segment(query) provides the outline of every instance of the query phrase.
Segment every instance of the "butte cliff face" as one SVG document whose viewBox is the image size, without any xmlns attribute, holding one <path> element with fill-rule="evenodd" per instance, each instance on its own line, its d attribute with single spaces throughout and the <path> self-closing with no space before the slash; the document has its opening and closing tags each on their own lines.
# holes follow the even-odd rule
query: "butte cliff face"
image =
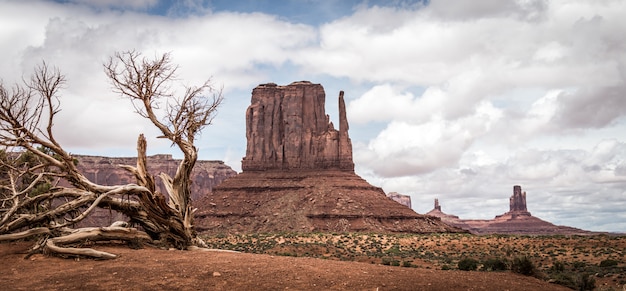
<svg viewBox="0 0 626 291">
<path fill-rule="evenodd" d="M 517 185 L 516 184 L 513 188 L 513 194 L 510 198 L 510 209 L 509 213 L 514 213 L 520 215 L 532 215 L 527 211 L 526 200 L 526 191 L 522 192 L 521 186 Z"/>
<path fill-rule="evenodd" d="M 272 83 L 257 86 L 252 92 L 251 104 L 246 111 L 246 125 L 247 151 L 242 163 L 242 171 L 306 169 L 335 169 L 353 171 L 354 165 L 352 158 L 352 147 L 348 132 L 348 124 L 342 91 L 339 96 L 340 125 L 337 131 L 325 113 L 325 93 L 323 87 L 319 84 L 303 81 L 293 83 L 287 86 L 279 86 Z"/>
<path fill-rule="evenodd" d="M 284 232 L 345 231 L 411 232 L 420 233 L 462 231 L 442 223 L 440 219 L 419 214 L 387 197 L 382 189 L 371 185 L 354 173 L 354 166 L 343 92 L 339 93 L 339 130 L 335 129 L 325 112 L 325 94 L 322 85 L 303 81 L 284 86 L 273 84 L 261 84 L 253 90 L 251 104 L 246 113 L 247 152 L 242 161 L 242 173 L 225 181 L 195 204 L 199 209 L 196 215 L 196 228 L 200 231 L 214 233 Z"/>
<path fill-rule="evenodd" d="M 575 228 L 564 226 L 559 226 L 535 217 L 527 210 L 526 201 L 526 192 L 523 192 L 521 186 L 515 185 L 513 188 L 513 195 L 509 198 L 511 210 L 490 220 L 481 220 L 461 219 L 457 216 L 447 214 L 442 212 L 438 201 L 436 198 L 434 209 L 425 214 L 441 218 L 444 222 L 469 231 L 476 234 L 521 234 L 538 235 L 561 234 L 589 234 L 590 232 Z"/>
</svg>

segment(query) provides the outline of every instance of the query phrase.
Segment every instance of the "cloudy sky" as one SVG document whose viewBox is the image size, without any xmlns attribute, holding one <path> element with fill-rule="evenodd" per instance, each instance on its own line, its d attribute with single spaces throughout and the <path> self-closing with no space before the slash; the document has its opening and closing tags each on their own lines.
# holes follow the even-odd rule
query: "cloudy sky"
<svg viewBox="0 0 626 291">
<path fill-rule="evenodd" d="M 554 223 L 591 230 L 626 232 L 626 16 L 626 1 L 444 0 L 407 1 L 323 0 L 246 1 L 158 0 L 0 0 L 0 77 L 7 86 L 27 76 L 42 60 L 61 69 L 69 81 L 62 92 L 62 110 L 55 125 L 57 137 L 71 153 L 132 157 L 139 132 L 155 138 L 157 132 L 134 113 L 130 102 L 112 93 L 101 66 L 114 51 L 136 50 L 150 56 L 171 52 L 174 63 L 181 65 L 177 76 L 187 84 L 197 84 L 211 77 L 214 85 L 224 90 L 225 102 L 213 124 L 204 131 L 198 143 L 201 158 L 222 160 L 239 172 L 245 152 L 245 110 L 249 104 L 251 90 L 258 84 L 272 82 L 283 85 L 305 79 L 325 86 L 328 112 L 337 125 L 336 97 L 340 89 L 345 91 L 357 174 L 387 191 L 411 195 L 414 210 L 422 214 L 432 209 L 434 198 L 439 198 L 444 212 L 465 218 L 488 219 L 508 211 L 508 200 L 514 185 L 521 185 L 528 195 L 528 210 L 535 216 Z M 149 139 L 149 153 L 179 153 L 161 140 Z"/>
</svg>

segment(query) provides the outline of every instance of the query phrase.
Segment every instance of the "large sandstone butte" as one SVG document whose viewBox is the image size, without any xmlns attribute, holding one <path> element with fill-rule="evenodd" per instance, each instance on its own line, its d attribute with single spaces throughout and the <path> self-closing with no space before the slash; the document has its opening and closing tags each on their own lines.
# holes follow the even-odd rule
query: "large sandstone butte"
<svg viewBox="0 0 626 291">
<path fill-rule="evenodd" d="M 246 112 L 246 128 L 247 148 L 246 155 L 242 161 L 242 170 L 246 171 L 306 169 L 318 170 L 323 169 L 336 169 L 353 171 L 352 150 L 351 142 L 348 133 L 348 124 L 342 91 L 339 97 L 339 130 L 336 130 L 325 113 L 325 95 L 324 88 L 319 84 L 313 84 L 307 81 L 293 82 L 288 86 L 279 86 L 273 83 L 260 85 L 253 89 L 251 103 Z"/>
<path fill-rule="evenodd" d="M 137 157 L 112 157 L 77 155 L 72 156 L 78 161 L 77 168 L 92 182 L 104 185 L 116 185 L 130 183 L 135 183 L 134 177 L 129 173 L 118 165 L 136 165 L 137 161 Z M 211 192 L 214 187 L 226 179 L 237 174 L 233 169 L 226 165 L 221 161 L 216 161 L 198 160 L 192 172 L 191 199 L 196 200 L 205 195 Z M 174 159 L 171 155 L 160 155 L 147 156 L 148 171 L 155 176 L 162 172 L 167 174 L 173 177 L 181 160 Z M 97 226 L 106 225 L 118 220 L 125 220 L 122 214 L 114 211 L 96 208 L 92 214 L 83 221 L 81 225 L 92 226 Z M 161 192 L 167 195 L 165 188 L 160 179 L 156 177 L 155 181 Z"/>
<path fill-rule="evenodd" d="M 219 233 L 346 231 L 404 232 L 420 233 L 462 231 L 444 223 L 438 218 L 418 214 L 409 208 L 387 198 L 382 189 L 371 185 L 354 173 L 354 167 L 343 93 L 339 93 L 339 130 L 335 129 L 325 112 L 325 92 L 321 85 L 303 81 L 284 86 L 273 84 L 261 84 L 253 90 L 251 104 L 246 113 L 247 152 L 242 161 L 242 173 L 225 181 L 197 203 L 196 226 L 199 231 Z"/>
<path fill-rule="evenodd" d="M 533 216 L 527 209 L 526 200 L 526 192 L 522 190 L 520 185 L 513 186 L 513 194 L 509 200 L 511 210 L 490 220 L 481 220 L 461 219 L 457 216 L 444 213 L 441 210 L 438 199 L 435 199 L 435 205 L 433 210 L 425 214 L 438 217 L 443 221 L 449 224 L 469 231 L 475 234 L 517 234 L 540 235 L 561 234 L 565 235 L 582 234 L 590 234 L 591 232 L 575 228 L 564 226 L 558 226 Z"/>
</svg>

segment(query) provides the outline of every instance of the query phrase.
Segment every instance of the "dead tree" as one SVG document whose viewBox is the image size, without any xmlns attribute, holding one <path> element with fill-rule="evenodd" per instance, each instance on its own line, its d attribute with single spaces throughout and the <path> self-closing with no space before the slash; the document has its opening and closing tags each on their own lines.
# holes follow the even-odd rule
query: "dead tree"
<svg viewBox="0 0 626 291">
<path fill-rule="evenodd" d="M 66 79 L 57 69 L 52 69 L 45 64 L 35 69 L 33 76 L 22 85 L 16 85 L 9 89 L 0 82 L 0 143 L 3 147 L 1 158 L 0 185 L 0 240 L 13 240 L 37 236 L 41 238 L 33 248 L 32 253 L 40 251 L 69 255 L 80 255 L 111 259 L 114 255 L 90 249 L 80 249 L 72 246 L 81 241 L 121 240 L 126 241 L 148 241 L 169 247 L 183 249 L 202 245 L 193 228 L 193 209 L 190 202 L 190 175 L 197 158 L 197 149 L 194 145 L 194 139 L 205 125 L 209 125 L 223 98 L 221 90 L 215 90 L 208 81 L 198 87 L 187 88 L 179 98 L 171 88 L 177 67 L 172 65 L 169 53 L 150 61 L 135 52 L 116 53 L 103 67 L 116 92 L 129 99 L 138 113 L 149 120 L 174 144 L 183 152 L 184 156 L 173 178 L 161 172 L 160 176 L 169 194 L 169 198 L 156 190 L 153 174 L 147 172 L 146 155 L 146 139 L 140 134 L 137 143 L 138 157 L 137 166 L 123 166 L 137 178 L 137 183 L 111 186 L 95 184 L 78 171 L 74 160 L 55 139 L 53 132 L 53 122 L 60 109 L 58 94 Z M 131 223 L 141 226 L 141 230 L 116 226 L 82 229 L 72 229 L 74 225 L 84 219 L 97 207 L 106 207 L 123 213 L 130 218 Z M 35 156 L 37 163 L 23 163 L 25 154 Z M 161 102 L 166 103 L 164 117 L 156 114 Z M 69 187 L 60 186 L 61 179 L 70 183 Z"/>
<path fill-rule="evenodd" d="M 210 124 L 223 98 L 222 91 L 213 89 L 209 79 L 197 87 L 186 87 L 182 96 L 176 98 L 170 87 L 172 81 L 175 80 L 177 67 L 172 65 L 169 54 L 165 54 L 155 60 L 148 60 L 135 51 L 114 54 L 105 65 L 105 72 L 111 81 L 115 91 L 130 99 L 139 115 L 151 121 L 163 133 L 160 137 L 168 139 L 181 150 L 184 156 L 173 178 L 164 173 L 159 174 L 169 195 L 167 208 L 164 204 L 164 196 L 156 191 L 153 178 L 147 171 L 145 155 L 145 141 L 141 136 L 138 142 L 138 164 L 136 168 L 125 167 L 136 176 L 139 184 L 149 189 L 154 197 L 143 197 L 142 200 L 152 221 L 142 223 L 151 235 L 166 235 L 167 240 L 180 249 L 191 245 L 200 244 L 193 229 L 193 209 L 191 205 L 190 176 L 197 159 L 197 149 L 194 145 L 195 138 L 205 126 Z M 163 123 L 155 110 L 165 101 L 165 114 Z M 137 221 L 141 222 L 142 217 L 135 216 Z M 208 91 L 208 95 L 202 94 Z"/>
</svg>

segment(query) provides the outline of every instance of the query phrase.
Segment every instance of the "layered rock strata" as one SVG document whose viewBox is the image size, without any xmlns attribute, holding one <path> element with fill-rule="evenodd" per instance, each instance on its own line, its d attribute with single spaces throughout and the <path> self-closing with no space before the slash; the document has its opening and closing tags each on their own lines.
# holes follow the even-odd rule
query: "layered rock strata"
<svg viewBox="0 0 626 291">
<path fill-rule="evenodd" d="M 567 226 L 559 226 L 535 217 L 527 210 L 526 201 L 526 192 L 522 192 L 521 186 L 515 185 L 513 189 L 513 195 L 509 198 L 511 210 L 490 220 L 483 220 L 461 219 L 458 216 L 447 214 L 441 211 L 441 207 L 437 199 L 435 199 L 435 205 L 433 210 L 425 214 L 438 217 L 443 221 L 449 224 L 469 231 L 475 234 L 514 234 L 545 235 L 560 234 L 565 235 L 582 234 L 590 234 L 591 232 Z"/>
<path fill-rule="evenodd" d="M 339 96 L 339 130 L 336 130 L 325 113 L 325 93 L 323 87 L 319 84 L 313 84 L 307 81 L 293 83 L 287 86 L 279 86 L 273 83 L 258 85 L 252 92 L 251 104 L 246 111 L 246 128 L 247 150 L 242 162 L 242 171 L 309 169 L 336 169 L 353 171 L 354 167 L 351 142 L 348 133 L 348 124 L 342 91 Z"/>
<path fill-rule="evenodd" d="M 418 214 L 409 208 L 386 197 L 382 189 L 371 185 L 352 172 L 335 170 L 313 171 L 287 171 L 243 172 L 217 186 L 213 193 L 200 200 L 196 205 L 200 210 L 196 215 L 196 227 L 198 231 L 214 233 L 288 232 L 309 232 L 328 231 L 337 232 L 356 231 L 429 233 L 434 232 L 455 232 L 460 230 L 445 224 L 438 218 Z"/>
<path fill-rule="evenodd" d="M 251 104 L 246 113 L 247 152 L 242 161 L 243 172 L 225 181 L 197 203 L 196 226 L 199 231 L 214 233 L 349 231 L 404 232 L 421 233 L 462 231 L 445 224 L 438 218 L 418 214 L 412 210 L 386 197 L 382 189 L 371 185 L 354 173 L 354 166 L 343 92 L 339 93 L 339 130 L 335 129 L 325 112 L 325 92 L 321 85 L 303 81 L 284 86 L 273 84 L 261 84 L 253 90 Z"/>
</svg>

